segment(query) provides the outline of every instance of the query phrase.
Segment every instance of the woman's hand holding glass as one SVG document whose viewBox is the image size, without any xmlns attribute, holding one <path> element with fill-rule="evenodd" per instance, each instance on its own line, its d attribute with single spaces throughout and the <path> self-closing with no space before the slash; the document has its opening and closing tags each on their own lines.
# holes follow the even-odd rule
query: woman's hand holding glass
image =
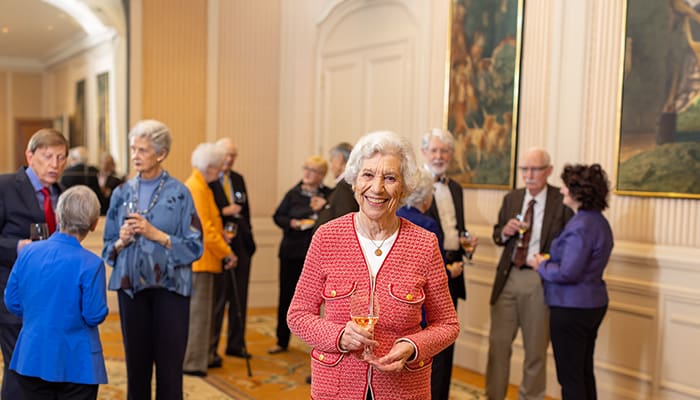
<svg viewBox="0 0 700 400">
<path fill-rule="evenodd" d="M 376 344 L 365 343 L 362 355 L 362 359 L 369 360 L 374 358 L 373 351 L 373 347 L 378 344 L 373 339 L 374 328 L 379 319 L 379 303 L 376 294 L 367 290 L 356 290 L 351 297 L 351 321 L 358 327 L 361 333 L 359 339 L 370 340 Z"/>
</svg>

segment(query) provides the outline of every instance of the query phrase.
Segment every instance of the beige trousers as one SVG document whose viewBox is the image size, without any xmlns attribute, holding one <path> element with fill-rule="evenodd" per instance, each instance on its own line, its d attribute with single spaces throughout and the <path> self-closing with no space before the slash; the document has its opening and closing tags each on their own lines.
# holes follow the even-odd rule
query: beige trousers
<svg viewBox="0 0 700 400">
<path fill-rule="evenodd" d="M 213 293 L 213 280 L 214 274 L 207 272 L 192 272 L 192 292 L 190 300 L 190 313 L 189 320 L 188 339 L 183 366 L 184 371 L 194 371 L 206 373 L 209 361 L 209 354 L 210 338 L 212 334 L 213 308 L 214 308 Z"/>
</svg>

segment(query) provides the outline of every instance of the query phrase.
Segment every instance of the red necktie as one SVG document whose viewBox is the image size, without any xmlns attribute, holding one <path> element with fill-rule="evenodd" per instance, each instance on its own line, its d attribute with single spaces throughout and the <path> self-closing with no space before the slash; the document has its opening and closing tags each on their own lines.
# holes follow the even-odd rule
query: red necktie
<svg viewBox="0 0 700 400">
<path fill-rule="evenodd" d="M 529 247 L 529 242 L 531 234 L 535 200 L 533 199 L 528 203 L 528 207 L 525 214 L 524 221 L 528 224 L 528 228 L 524 234 L 522 239 L 523 245 L 522 247 L 517 247 L 513 260 L 514 266 L 521 267 L 526 265 L 527 256 Z"/>
<path fill-rule="evenodd" d="M 55 231 L 56 227 L 56 223 L 55 216 L 52 206 L 50 193 L 48 187 L 43 187 L 41 190 L 44 196 L 44 201 L 43 205 L 45 218 L 49 231 L 49 234 L 51 234 Z"/>
</svg>

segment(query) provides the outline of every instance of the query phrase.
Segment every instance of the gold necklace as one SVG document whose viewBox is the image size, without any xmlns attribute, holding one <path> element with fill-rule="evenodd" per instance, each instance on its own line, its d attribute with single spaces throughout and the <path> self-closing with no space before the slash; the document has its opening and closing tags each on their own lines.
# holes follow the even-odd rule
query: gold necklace
<svg viewBox="0 0 700 400">
<path fill-rule="evenodd" d="M 382 245 L 383 246 L 387 239 L 393 235 L 393 232 L 383 239 L 379 245 L 378 246 L 370 236 L 368 231 L 363 227 L 359 221 L 357 214 L 355 216 L 355 222 L 356 226 L 361 227 L 363 231 L 365 231 L 367 239 L 369 240 L 376 249 L 375 249 L 374 253 L 377 257 L 382 256 L 383 252 L 381 249 Z M 393 226 L 390 231 L 394 231 L 394 230 Z"/>
<path fill-rule="evenodd" d="M 374 253 L 376 256 L 380 256 L 384 253 L 383 252 L 381 249 L 381 248 L 385 242 L 388 238 L 388 237 L 384 239 L 383 239 L 379 245 L 376 245 L 372 239 L 369 239 L 372 244 L 372 245 L 376 247 L 376 249 L 374 252 Z M 391 236 L 390 234 L 389 238 Z"/>
</svg>

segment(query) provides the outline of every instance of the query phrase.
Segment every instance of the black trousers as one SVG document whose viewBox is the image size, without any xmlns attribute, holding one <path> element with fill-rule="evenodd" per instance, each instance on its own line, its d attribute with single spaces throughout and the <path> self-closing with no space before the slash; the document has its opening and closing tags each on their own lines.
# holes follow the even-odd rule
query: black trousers
<svg viewBox="0 0 700 400">
<path fill-rule="evenodd" d="M 3 370 L 2 388 L 0 394 L 0 399 L 17 399 L 20 395 L 20 388 L 18 383 L 15 378 L 17 374 L 12 374 L 9 368 L 10 363 L 17 340 L 22 327 L 22 322 L 20 318 L 13 314 L 6 308 L 3 295 L 11 270 L 0 265 L 0 347 L 4 361 Z"/>
<path fill-rule="evenodd" d="M 151 382 L 154 363 L 156 370 L 156 400 L 181 400 L 183 396 L 182 392 L 183 362 L 187 341 L 189 321 L 189 309 L 190 299 L 165 289 L 149 289 L 136 293 L 133 299 L 120 290 L 118 294 L 122 332 L 126 358 L 128 400 L 151 400 Z"/>
<path fill-rule="evenodd" d="M 304 260 L 302 259 L 296 260 L 280 259 L 279 284 L 278 314 L 277 327 L 277 344 L 281 347 L 286 349 L 289 343 L 291 334 L 286 319 L 290 304 L 294 294 L 299 277 L 303 268 Z"/>
<path fill-rule="evenodd" d="M 215 274 L 213 287 L 214 305 L 214 325 L 211 352 L 212 357 L 217 351 L 226 307 L 228 303 L 228 324 L 226 352 L 240 353 L 243 349 L 247 313 L 248 291 L 250 276 L 250 265 L 251 259 L 248 253 L 237 248 L 233 250 L 238 258 L 237 266 L 230 270 L 224 270 L 222 274 Z M 236 304 L 240 305 L 241 315 L 241 322 L 239 322 L 236 312 Z M 234 279 L 238 293 L 238 299 L 234 298 L 233 283 Z"/>
<path fill-rule="evenodd" d="M 559 307 L 550 307 L 550 333 L 556 364 L 557 377 L 562 389 L 562 400 L 597 400 L 597 395 L 594 371 L 594 352 L 598 329 L 607 310 L 607 306 L 602 307 L 587 309 Z"/>
<path fill-rule="evenodd" d="M 21 391 L 21 396 L 16 399 L 21 400 L 94 400 L 98 398 L 98 384 L 81 384 L 65 382 L 50 382 L 39 378 L 21 375 L 13 371 L 10 372 L 18 383 Z"/>
</svg>

